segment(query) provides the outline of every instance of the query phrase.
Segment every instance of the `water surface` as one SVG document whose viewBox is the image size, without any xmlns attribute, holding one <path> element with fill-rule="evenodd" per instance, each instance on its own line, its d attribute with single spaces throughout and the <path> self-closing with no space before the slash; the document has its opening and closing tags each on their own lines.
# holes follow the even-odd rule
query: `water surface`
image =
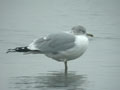
<svg viewBox="0 0 120 90">
<path fill-rule="evenodd" d="M 36 1 L 28 0 L 22 0 L 18 1 L 14 0 L 1 0 L 0 3 L 0 35 L 0 73 L 1 71 L 0 78 L 0 89 L 3 90 L 119 90 L 120 88 L 120 59 L 119 61 L 120 55 L 120 29 L 119 31 L 120 25 L 120 15 L 119 8 L 120 10 L 119 0 L 60 0 L 34 0 Z M 42 36 L 51 33 L 69 30 L 73 26 L 79 24 L 85 26 L 88 32 L 92 33 L 95 37 L 90 40 L 89 48 L 83 56 L 75 60 L 69 62 L 69 67 L 68 74 L 69 75 L 65 76 L 64 71 L 64 64 L 53 60 L 42 55 L 24 55 L 20 53 L 15 53 L 7 54 L 5 53 L 7 49 L 16 47 L 21 46 L 25 46 L 29 44 L 34 39 Z"/>
</svg>

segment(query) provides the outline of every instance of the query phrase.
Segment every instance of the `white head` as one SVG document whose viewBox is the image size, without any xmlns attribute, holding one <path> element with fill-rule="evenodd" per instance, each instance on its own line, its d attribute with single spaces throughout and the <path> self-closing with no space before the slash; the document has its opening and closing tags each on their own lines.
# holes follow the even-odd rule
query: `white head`
<svg viewBox="0 0 120 90">
<path fill-rule="evenodd" d="M 85 35 L 86 34 L 86 30 L 83 26 L 79 25 L 78 26 L 74 26 L 72 29 L 72 33 L 75 35 Z"/>
</svg>

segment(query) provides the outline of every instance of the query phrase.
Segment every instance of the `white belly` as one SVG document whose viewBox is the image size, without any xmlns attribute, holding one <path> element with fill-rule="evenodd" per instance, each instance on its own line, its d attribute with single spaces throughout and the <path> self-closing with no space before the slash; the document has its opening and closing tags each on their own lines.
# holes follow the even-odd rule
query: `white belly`
<svg viewBox="0 0 120 90">
<path fill-rule="evenodd" d="M 77 58 L 81 56 L 86 50 L 88 46 L 88 38 L 87 37 L 83 35 L 79 36 L 77 34 L 75 42 L 75 46 L 72 48 L 65 51 L 61 51 L 59 54 L 53 55 L 47 55 L 47 56 L 52 58 L 58 61 L 72 60 Z"/>
</svg>

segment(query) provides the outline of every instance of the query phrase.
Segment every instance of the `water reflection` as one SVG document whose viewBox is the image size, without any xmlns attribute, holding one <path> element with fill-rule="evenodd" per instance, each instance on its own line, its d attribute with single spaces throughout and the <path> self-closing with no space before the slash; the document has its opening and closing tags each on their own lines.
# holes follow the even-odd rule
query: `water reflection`
<svg viewBox="0 0 120 90">
<path fill-rule="evenodd" d="M 59 72 L 53 71 L 55 72 L 51 72 L 44 74 L 43 73 L 36 76 L 25 76 L 15 77 L 11 79 L 12 84 L 12 88 L 21 90 L 58 90 L 56 89 L 65 90 L 84 90 L 87 84 L 87 79 L 85 75 L 78 75 L 74 72 L 68 72 L 66 76 L 63 72 Z"/>
</svg>

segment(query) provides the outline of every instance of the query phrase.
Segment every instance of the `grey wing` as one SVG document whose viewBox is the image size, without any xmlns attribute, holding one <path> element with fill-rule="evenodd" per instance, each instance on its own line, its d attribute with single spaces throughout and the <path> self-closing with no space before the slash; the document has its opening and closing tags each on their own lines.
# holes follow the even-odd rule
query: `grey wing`
<svg viewBox="0 0 120 90">
<path fill-rule="evenodd" d="M 42 52 L 45 53 L 56 53 L 57 52 L 66 50 L 73 47 L 75 43 L 74 44 L 75 39 L 76 38 L 72 35 L 65 33 L 60 33 L 56 34 L 53 34 L 49 35 L 45 38 L 46 37 L 42 38 L 39 38 L 41 39 L 36 40 L 35 44 L 34 42 L 36 48 Z"/>
</svg>

